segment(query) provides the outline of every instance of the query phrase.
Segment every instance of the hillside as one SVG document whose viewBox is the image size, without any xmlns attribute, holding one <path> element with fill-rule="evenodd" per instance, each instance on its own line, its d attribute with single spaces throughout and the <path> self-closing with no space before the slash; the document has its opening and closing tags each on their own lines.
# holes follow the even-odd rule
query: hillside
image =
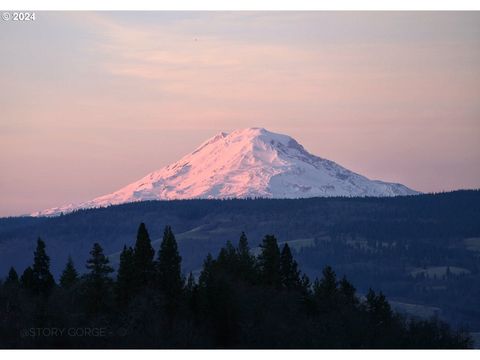
<svg viewBox="0 0 480 360">
<path fill-rule="evenodd" d="M 50 254 L 55 254 L 51 267 L 57 276 L 70 253 L 81 270 L 93 242 L 100 241 L 115 264 L 123 244 L 133 245 L 138 224 L 143 221 L 147 224 L 155 247 L 158 248 L 164 226 L 169 223 L 176 233 L 185 272 L 199 270 L 206 253 L 216 254 L 227 239 L 236 242 L 241 231 L 245 231 L 253 248 L 257 246 L 265 234 L 275 233 L 281 243 L 289 241 L 302 268 L 310 275 L 316 276 L 326 264 L 332 265 L 340 275 L 346 274 L 363 294 L 370 287 L 384 291 L 388 297 L 402 304 L 422 305 L 426 309 L 439 308 L 439 315 L 456 324 L 469 324 L 473 331 L 480 329 L 480 313 L 477 302 L 480 297 L 480 242 L 480 191 L 459 191 L 450 193 L 390 198 L 321 198 L 299 199 L 215 200 L 151 201 L 127 204 L 99 209 L 84 210 L 54 218 L 0 218 L 0 272 L 5 274 L 12 264 L 20 273 L 30 262 L 36 239 L 39 235 L 45 240 Z"/>
</svg>

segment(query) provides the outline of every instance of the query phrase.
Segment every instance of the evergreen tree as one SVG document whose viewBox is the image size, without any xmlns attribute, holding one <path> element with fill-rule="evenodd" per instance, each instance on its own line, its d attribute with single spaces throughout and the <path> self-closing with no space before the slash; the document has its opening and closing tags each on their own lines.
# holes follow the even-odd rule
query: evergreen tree
<svg viewBox="0 0 480 360">
<path fill-rule="evenodd" d="M 210 253 L 208 253 L 205 259 L 203 264 L 202 271 L 199 278 L 199 286 L 202 288 L 206 288 L 211 281 L 213 276 L 214 272 L 215 261 Z"/>
<path fill-rule="evenodd" d="M 377 294 L 370 288 L 366 296 L 366 300 L 365 304 L 369 322 L 366 324 L 368 329 L 367 331 L 369 342 L 368 346 L 377 348 L 380 347 L 386 348 L 387 347 L 398 347 L 396 340 L 398 336 L 398 332 L 395 331 L 395 324 L 400 328 L 400 323 L 395 321 L 390 305 L 382 293 Z"/>
<path fill-rule="evenodd" d="M 301 279 L 301 286 L 302 292 L 306 295 L 310 294 L 311 286 L 311 282 L 309 278 L 306 274 L 302 274 Z"/>
<path fill-rule="evenodd" d="M 230 241 L 227 241 L 226 246 L 221 249 L 217 258 L 217 263 L 224 271 L 228 273 L 235 278 L 237 278 L 239 274 L 238 261 L 237 251 Z"/>
<path fill-rule="evenodd" d="M 86 275 L 87 297 L 87 308 L 90 313 L 97 313 L 106 309 L 108 303 L 110 292 L 111 279 L 108 275 L 114 271 L 110 266 L 108 258 L 104 255 L 102 247 L 96 242 L 90 252 L 91 257 L 87 261 L 86 267 L 90 272 Z"/>
<path fill-rule="evenodd" d="M 120 262 L 118 271 L 117 276 L 116 289 L 116 298 L 118 303 L 123 306 L 127 304 L 135 294 L 136 282 L 135 284 L 137 278 L 135 272 L 134 254 L 134 250 L 130 247 L 124 246 L 123 250 L 120 256 Z"/>
<path fill-rule="evenodd" d="M 273 287 L 278 288 L 281 286 L 280 265 L 280 251 L 277 243 L 277 239 L 272 235 L 266 235 L 263 240 L 261 247 L 261 253 L 258 257 L 259 266 L 260 268 L 262 281 L 266 284 Z"/>
<path fill-rule="evenodd" d="M 193 320 L 197 323 L 198 322 L 199 310 L 198 292 L 199 287 L 196 282 L 192 272 L 188 276 L 185 288 L 185 293 L 188 307 L 191 311 L 193 316 Z"/>
<path fill-rule="evenodd" d="M 20 278 L 20 283 L 22 287 L 23 288 L 27 290 L 33 291 L 34 287 L 34 277 L 33 270 L 29 265 L 24 271 L 21 277 Z"/>
<path fill-rule="evenodd" d="M 149 234 L 144 223 L 141 223 L 138 229 L 136 242 L 134 248 L 134 259 L 133 257 L 134 265 L 134 272 L 136 280 L 136 286 L 139 288 L 145 287 L 153 283 L 154 277 L 154 256 L 155 252 L 151 244 Z"/>
<path fill-rule="evenodd" d="M 246 235 L 244 232 L 242 232 L 239 240 L 238 247 L 238 252 L 241 258 L 243 256 L 247 257 L 250 256 L 250 249 Z"/>
<path fill-rule="evenodd" d="M 187 292 L 192 292 L 196 286 L 195 280 L 192 272 L 190 272 L 188 277 L 187 280 L 186 284 L 185 289 Z"/>
<path fill-rule="evenodd" d="M 381 292 L 377 295 L 372 289 L 369 289 L 366 298 L 366 307 L 374 326 L 377 327 L 381 325 L 385 326 L 391 322 L 393 313 L 389 303 Z"/>
<path fill-rule="evenodd" d="M 235 278 L 231 276 L 230 270 L 225 262 L 225 258 L 228 258 L 228 254 L 232 255 L 232 249 L 223 248 L 215 261 L 209 254 L 205 260 L 199 282 L 200 301 L 199 308 L 212 328 L 216 347 L 229 347 L 237 332 L 238 326 L 238 304 L 237 299 L 234 294 L 234 289 L 237 282 Z"/>
<path fill-rule="evenodd" d="M 44 241 L 38 237 L 37 243 L 37 247 L 34 253 L 34 263 L 32 268 L 33 272 L 32 281 L 32 290 L 37 294 L 42 294 L 44 295 L 49 294 L 55 284 L 54 279 L 50 271 L 50 259 L 46 253 L 45 248 L 46 247 Z"/>
<path fill-rule="evenodd" d="M 9 271 L 8 275 L 4 283 L 4 286 L 7 287 L 14 287 L 19 285 L 19 280 L 18 275 L 14 267 L 11 267 Z"/>
<path fill-rule="evenodd" d="M 103 248 L 96 242 L 90 252 L 91 258 L 87 260 L 86 268 L 90 271 L 88 275 L 89 278 L 96 281 L 105 281 L 109 279 L 109 275 L 114 269 L 110 267 L 109 263 L 109 259 L 105 256 L 103 252 Z"/>
<path fill-rule="evenodd" d="M 359 301 L 355 294 L 356 290 L 354 286 L 347 280 L 345 275 L 339 283 L 339 293 L 341 297 L 344 304 L 354 306 L 352 305 L 357 305 Z"/>
<path fill-rule="evenodd" d="M 322 311 L 331 311 L 337 304 L 338 291 L 337 286 L 336 274 L 330 266 L 326 266 L 322 272 L 323 278 L 319 281 L 317 278 L 315 281 L 313 287 L 314 296 L 318 303 Z"/>
<path fill-rule="evenodd" d="M 323 278 L 319 281 L 317 280 L 314 285 L 314 291 L 316 295 L 323 297 L 333 297 L 337 291 L 337 287 L 336 274 L 330 266 L 326 266 L 322 272 Z"/>
<path fill-rule="evenodd" d="M 291 251 L 288 245 L 289 244 L 285 244 L 282 250 L 280 260 L 280 272 L 282 285 L 287 289 L 300 289 L 302 284 L 300 277 L 300 272 L 298 269 L 298 264 L 293 258 Z"/>
<path fill-rule="evenodd" d="M 166 226 L 164 232 L 163 238 L 160 247 L 158 258 L 157 267 L 158 285 L 160 290 L 166 295 L 167 301 L 172 308 L 182 291 L 184 283 L 181 274 L 181 257 L 179 254 L 176 240 L 170 226 Z"/>
<path fill-rule="evenodd" d="M 238 265 L 240 276 L 244 279 L 250 282 L 256 282 L 256 270 L 255 257 L 251 254 L 247 238 L 244 232 L 242 232 L 239 241 L 237 249 L 238 259 Z"/>
<path fill-rule="evenodd" d="M 69 256 L 65 267 L 60 278 L 60 283 L 61 287 L 66 289 L 69 288 L 75 284 L 78 280 L 78 273 L 74 266 L 73 260 L 72 260 L 71 256 Z"/>
</svg>

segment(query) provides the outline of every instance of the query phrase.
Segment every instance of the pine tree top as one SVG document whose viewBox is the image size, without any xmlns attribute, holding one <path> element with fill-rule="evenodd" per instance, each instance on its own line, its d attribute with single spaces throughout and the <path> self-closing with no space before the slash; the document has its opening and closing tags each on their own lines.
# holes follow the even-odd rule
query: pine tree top
<svg viewBox="0 0 480 360">
<path fill-rule="evenodd" d="M 61 287 L 66 288 L 67 288 L 73 285 L 78 279 L 78 274 L 77 270 L 76 270 L 72 259 L 71 256 L 69 256 L 64 270 L 60 278 L 60 283 Z"/>
<path fill-rule="evenodd" d="M 19 283 L 19 279 L 18 274 L 15 269 L 14 267 L 11 267 L 8 273 L 7 280 L 6 278 L 5 284 L 17 284 Z"/>
<path fill-rule="evenodd" d="M 104 276 L 114 271 L 109 265 L 109 259 L 105 256 L 103 252 L 103 248 L 96 242 L 90 252 L 91 258 L 87 260 L 87 264 L 86 265 L 87 269 L 91 271 L 91 275 Z"/>
</svg>

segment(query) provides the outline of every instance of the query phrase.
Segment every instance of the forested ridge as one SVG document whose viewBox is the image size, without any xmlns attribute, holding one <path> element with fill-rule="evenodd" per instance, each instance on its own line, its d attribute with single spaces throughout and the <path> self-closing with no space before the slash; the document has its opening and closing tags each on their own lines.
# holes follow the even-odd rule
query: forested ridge
<svg viewBox="0 0 480 360">
<path fill-rule="evenodd" d="M 19 275 L 13 266 L 0 286 L 0 347 L 5 348 L 347 348 L 469 348 L 472 341 L 465 332 L 453 330 L 445 323 L 435 318 L 424 320 L 408 318 L 394 312 L 383 294 L 370 289 L 365 297 L 359 297 L 352 283 L 346 277 L 338 278 L 330 265 L 323 269 L 322 276 L 311 281 L 300 269 L 288 244 L 280 246 L 274 235 L 265 235 L 256 256 L 251 250 L 246 235 L 242 232 L 235 246 L 228 240 L 216 256 L 207 255 L 198 276 L 182 274 L 182 261 L 175 236 L 170 226 L 165 227 L 161 241 L 156 252 L 145 224 L 141 222 L 133 246 L 124 246 L 121 252 L 117 272 L 113 268 L 100 243 L 94 243 L 84 269 L 77 268 L 73 260 L 69 258 L 57 282 L 51 272 L 46 242 L 38 238 L 32 264 Z"/>
</svg>

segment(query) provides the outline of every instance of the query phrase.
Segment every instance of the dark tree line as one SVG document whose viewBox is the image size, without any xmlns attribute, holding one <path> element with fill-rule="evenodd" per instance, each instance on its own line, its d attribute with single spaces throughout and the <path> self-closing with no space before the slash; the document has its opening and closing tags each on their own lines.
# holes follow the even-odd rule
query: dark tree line
<svg viewBox="0 0 480 360">
<path fill-rule="evenodd" d="M 452 330 L 438 319 L 418 320 L 405 318 L 394 312 L 383 294 L 370 290 L 365 298 L 359 298 L 354 287 L 345 277 L 339 280 L 331 267 L 325 267 L 321 278 L 312 281 L 301 272 L 287 243 L 280 249 L 274 235 L 265 235 L 258 257 L 251 253 L 246 236 L 243 232 L 236 246 L 228 241 L 216 258 L 208 254 L 198 275 L 190 273 L 186 279 L 181 272 L 181 258 L 172 229 L 167 225 L 157 255 L 152 245 L 147 229 L 143 223 L 139 227 L 134 247 L 124 247 L 120 257 L 119 269 L 115 274 L 99 243 L 94 244 L 86 264 L 86 272 L 80 275 L 70 257 L 57 285 L 50 271 L 50 262 L 44 241 L 38 239 L 32 266 L 26 268 L 21 277 L 12 267 L 0 288 L 0 347 L 5 348 L 466 348 L 471 346 L 471 340 L 466 333 Z"/>
</svg>

